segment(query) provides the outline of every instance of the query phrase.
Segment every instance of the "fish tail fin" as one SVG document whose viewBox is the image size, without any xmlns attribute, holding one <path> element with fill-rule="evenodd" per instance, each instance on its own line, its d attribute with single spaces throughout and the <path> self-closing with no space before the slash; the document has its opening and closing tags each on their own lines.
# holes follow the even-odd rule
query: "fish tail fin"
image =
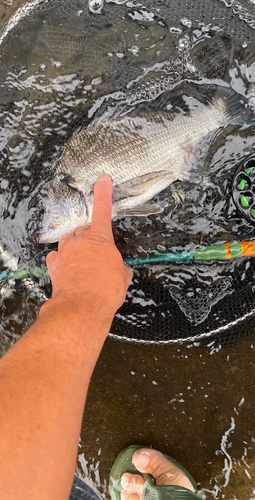
<svg viewBox="0 0 255 500">
<path fill-rule="evenodd" d="M 231 121 L 232 124 L 236 125 L 249 127 L 255 123 L 255 115 L 252 109 L 247 105 L 247 106 L 244 112 L 241 116 L 238 117 L 238 116 L 232 120 Z"/>
<path fill-rule="evenodd" d="M 252 111 L 247 102 L 246 98 L 232 89 L 224 87 L 220 87 L 217 91 L 212 104 L 219 110 L 223 117 L 225 123 L 232 123 L 232 124 L 244 126 L 244 125 L 248 126 L 255 122 L 255 115 Z"/>
</svg>

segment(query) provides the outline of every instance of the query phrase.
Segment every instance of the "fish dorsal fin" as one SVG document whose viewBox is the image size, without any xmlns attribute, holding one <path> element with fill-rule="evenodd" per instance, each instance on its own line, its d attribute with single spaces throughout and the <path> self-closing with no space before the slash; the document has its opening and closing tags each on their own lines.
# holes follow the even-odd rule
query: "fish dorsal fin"
<svg viewBox="0 0 255 500">
<path fill-rule="evenodd" d="M 180 112 L 189 113 L 190 111 L 189 107 L 185 101 L 181 92 L 174 91 L 168 91 L 161 94 L 153 101 L 149 102 L 149 109 L 154 111 L 159 110 L 163 111 Z"/>
<path fill-rule="evenodd" d="M 102 123 L 110 121 L 119 117 L 121 112 L 123 108 L 119 107 L 121 108 L 111 108 L 104 112 L 101 116 L 97 116 L 93 118 L 91 122 L 89 123 L 87 128 L 89 128 L 101 125 Z"/>
<path fill-rule="evenodd" d="M 160 95 L 155 99 L 149 102 L 142 102 L 132 105 L 126 105 L 115 108 L 111 108 L 106 111 L 100 116 L 95 117 L 88 126 L 88 128 L 98 126 L 106 122 L 122 118 L 126 116 L 136 116 L 142 113 L 152 112 L 158 111 L 173 112 L 175 113 L 180 112 L 189 113 L 190 109 L 180 93 L 167 91 Z"/>
</svg>

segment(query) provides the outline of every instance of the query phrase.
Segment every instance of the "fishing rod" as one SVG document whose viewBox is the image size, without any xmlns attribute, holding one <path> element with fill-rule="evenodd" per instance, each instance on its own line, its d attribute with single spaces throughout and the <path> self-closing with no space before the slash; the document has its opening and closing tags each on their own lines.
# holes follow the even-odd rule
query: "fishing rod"
<svg viewBox="0 0 255 500">
<path fill-rule="evenodd" d="M 207 261 L 216 260 L 223 261 L 242 257 L 255 256 L 255 240 L 249 241 L 234 241 L 216 245 L 212 245 L 188 251 L 177 252 L 173 252 L 162 254 L 153 255 L 146 257 L 128 258 L 124 258 L 124 263 L 129 266 L 136 266 L 148 264 L 153 264 L 169 262 L 172 263 L 194 261 Z M 38 277 L 48 275 L 48 270 L 46 266 L 35 267 L 31 272 L 25 265 L 23 268 L 12 271 L 8 270 L 0 272 L 0 281 L 5 281 L 10 279 L 21 280 L 33 276 Z"/>
<path fill-rule="evenodd" d="M 47 266 L 43 266 L 39 267 L 35 267 L 31 272 L 28 268 L 24 267 L 20 269 L 14 270 L 15 271 L 8 270 L 0 272 L 0 282 L 2 281 L 6 281 L 10 279 L 20 280 L 30 278 L 28 277 L 34 276 L 38 277 L 47 275 L 48 271 Z"/>
<path fill-rule="evenodd" d="M 192 251 L 173 252 L 137 258 L 125 258 L 124 260 L 125 264 L 134 266 L 139 265 L 158 263 L 171 262 L 203 261 L 218 260 L 227 260 L 242 257 L 251 256 L 255 256 L 255 240 L 247 241 L 242 242 L 238 241 L 234 241 L 222 244 L 206 246 Z"/>
</svg>

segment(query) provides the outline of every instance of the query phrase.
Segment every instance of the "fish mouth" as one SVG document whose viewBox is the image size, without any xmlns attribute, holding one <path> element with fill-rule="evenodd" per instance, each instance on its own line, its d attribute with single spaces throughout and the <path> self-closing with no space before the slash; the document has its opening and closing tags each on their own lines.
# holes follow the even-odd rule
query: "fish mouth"
<svg viewBox="0 0 255 500">
<path fill-rule="evenodd" d="M 44 243 L 44 238 L 48 231 L 47 227 L 43 226 L 45 225 L 40 225 L 34 232 L 34 234 L 32 236 L 33 241 L 35 241 L 37 243 Z"/>
<path fill-rule="evenodd" d="M 72 189 L 70 194 L 70 189 L 64 185 L 61 184 L 60 194 L 51 189 L 49 195 L 45 198 L 41 200 L 41 206 L 43 210 L 43 216 L 37 223 L 37 227 L 33 234 L 33 240 L 39 243 L 56 243 L 65 234 L 72 233 L 78 226 L 86 223 L 87 217 L 87 209 L 86 198 L 78 191 Z M 65 197 L 61 197 L 61 193 L 65 195 Z M 64 194 L 62 192 L 64 188 Z"/>
<path fill-rule="evenodd" d="M 36 229 L 33 231 L 32 236 L 32 240 L 37 243 L 54 243 L 58 241 L 59 239 L 59 229 L 60 231 L 61 224 L 53 224 L 49 217 L 47 213 L 47 208 L 40 221 L 38 221 Z"/>
<path fill-rule="evenodd" d="M 53 235 L 54 233 L 54 228 L 49 225 L 40 223 L 32 235 L 32 240 L 36 243 L 53 243 L 57 241 L 59 239 L 55 239 Z M 50 234 L 52 234 L 51 238 Z M 56 232 L 56 227 L 55 230 Z M 52 239 L 53 236 L 53 241 Z"/>
<path fill-rule="evenodd" d="M 40 244 L 55 243 L 59 241 L 61 237 L 65 234 L 72 233 L 80 224 L 80 219 L 75 219 L 67 218 L 64 220 L 59 220 L 55 223 L 49 220 L 45 213 L 42 221 L 38 225 L 34 234 L 34 241 Z"/>
<path fill-rule="evenodd" d="M 33 236 L 33 238 L 35 242 L 41 244 L 54 243 L 58 242 L 62 234 L 62 232 L 60 235 L 59 227 L 55 228 L 43 225 L 39 225 Z"/>
</svg>

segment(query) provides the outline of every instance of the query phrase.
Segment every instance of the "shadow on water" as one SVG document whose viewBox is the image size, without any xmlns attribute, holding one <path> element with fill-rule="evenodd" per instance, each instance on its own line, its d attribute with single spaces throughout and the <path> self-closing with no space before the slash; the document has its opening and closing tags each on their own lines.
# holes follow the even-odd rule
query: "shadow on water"
<svg viewBox="0 0 255 500">
<path fill-rule="evenodd" d="M 252 336 L 235 347 L 227 349 L 213 342 L 203 349 L 199 343 L 160 346 L 132 345 L 107 339 L 92 378 L 83 421 L 77 464 L 78 475 L 85 477 L 107 495 L 109 470 L 118 452 L 125 446 L 134 442 L 152 446 L 170 454 L 183 463 L 199 483 L 207 499 L 252 500 L 255 496 L 254 479 L 255 475 L 254 392 L 254 323 L 249 321 L 247 333 Z M 35 45 L 35 55 L 26 51 L 31 70 L 21 67 L 19 75 L 9 74 L 8 93 L 2 97 L 10 103 L 2 136 L 7 152 L 3 160 L 0 207 L 9 235 L 1 234 L 1 244 L 6 244 L 13 254 L 18 256 L 22 264 L 39 250 L 33 244 L 28 244 L 24 221 L 27 217 L 29 197 L 25 199 L 25 193 L 34 194 L 34 187 L 27 164 L 41 145 L 35 143 L 37 125 L 44 150 L 53 137 L 65 134 L 69 123 L 84 106 L 123 86 L 131 78 L 127 71 L 120 71 L 119 61 L 136 56 L 137 46 L 128 44 L 137 34 L 130 27 L 129 41 L 113 30 L 111 38 L 112 48 L 106 56 L 112 59 L 115 43 L 121 48 L 111 63 L 112 80 L 107 72 L 105 53 L 95 64 L 103 70 L 105 79 L 100 80 L 96 71 L 88 79 L 86 66 L 77 57 L 74 61 L 66 43 L 63 73 L 72 63 L 80 70 L 69 78 L 58 75 L 57 47 L 52 55 L 54 61 L 46 78 L 43 65 L 38 69 L 37 59 L 43 49 L 44 38 L 31 33 L 24 46 Z M 252 237 L 255 230 L 236 218 L 235 207 L 224 198 L 229 186 L 229 177 L 238 161 L 253 150 L 253 130 L 236 132 L 234 126 L 225 138 L 221 133 L 208 160 L 213 178 L 211 185 L 198 168 L 187 184 L 177 184 L 177 192 L 185 187 L 185 204 L 179 205 L 173 197 L 164 218 L 147 219 L 145 232 L 142 220 L 122 221 L 115 226 L 115 235 L 121 251 L 124 255 L 142 254 L 155 251 L 161 252 L 170 247 L 178 251 L 180 246 L 191 250 L 205 237 L 207 244 L 245 235 Z M 199 72 L 202 68 L 201 53 L 208 54 L 208 64 L 204 80 L 223 82 L 224 65 L 232 49 L 228 39 L 223 40 L 216 32 L 214 50 L 207 42 L 211 35 L 210 27 L 200 26 L 200 42 L 195 44 L 196 29 L 192 33 L 194 46 L 193 55 L 194 69 L 186 59 L 185 49 L 175 68 L 167 69 L 162 66 L 164 75 L 159 72 L 158 91 L 161 85 L 171 86 L 186 69 L 185 78 L 199 79 Z M 34 320 L 38 311 L 41 298 L 38 291 L 26 292 L 30 284 L 13 284 L 9 287 L 2 287 L 0 355 L 4 354 Z M 182 19 L 182 27 L 170 27 L 169 45 L 164 45 L 164 25 L 160 14 L 149 30 L 143 29 L 148 20 L 144 9 L 136 14 L 146 48 L 140 55 L 139 63 L 150 55 L 157 65 L 158 54 L 167 59 L 171 50 L 176 51 L 174 36 L 179 37 L 179 48 L 187 43 L 188 37 L 180 38 L 181 29 L 191 29 L 189 18 Z M 196 278 L 202 291 L 214 286 L 219 276 L 224 275 L 226 267 L 224 263 L 219 267 L 156 267 L 144 271 L 147 280 L 152 283 L 164 280 L 174 291 L 177 283 Z M 230 292 L 237 271 L 244 276 L 251 272 L 249 284 L 253 281 L 252 264 L 231 264 L 228 269 L 230 277 L 218 294 L 221 300 L 227 287 Z M 1 27 L 22 2 L 18 0 L 4 0 L 0 7 Z M 241 92 L 234 66 L 229 71 L 232 87 Z M 43 106 L 37 100 L 37 92 L 48 84 L 51 93 L 44 93 Z M 132 301 L 144 308 L 144 301 L 138 293 L 130 292 Z M 133 62 L 134 78 L 142 88 L 143 79 Z M 58 27 L 57 35 L 60 44 L 65 43 L 64 28 Z M 154 91 L 144 73 L 144 87 L 147 94 Z M 197 327 L 209 311 L 203 309 L 196 317 Z M 56 30 L 53 17 L 47 33 L 49 39 Z M 5 192 L 9 167 L 12 173 L 7 199 Z M 138 318 L 124 324 L 127 334 Z M 50 294 L 49 284 L 40 283 L 46 296 Z M 81 42 L 78 36 L 73 36 L 72 43 L 77 48 Z M 183 314 L 184 320 L 192 318 L 188 306 Z M 102 48 L 109 27 L 101 31 Z M 201 214 L 182 230 L 184 221 Z M 96 58 L 92 43 L 88 48 L 91 59 Z M 126 236 L 127 231 L 138 238 L 135 242 Z M 250 91 L 251 105 L 254 89 L 251 85 Z M 213 211 L 215 196 L 219 203 Z M 169 3 L 161 1 L 163 10 Z M 204 217 L 202 213 L 206 209 L 210 215 Z M 10 188 L 15 185 L 20 187 L 15 191 Z M 91 34 L 98 39 L 97 31 Z"/>
</svg>

